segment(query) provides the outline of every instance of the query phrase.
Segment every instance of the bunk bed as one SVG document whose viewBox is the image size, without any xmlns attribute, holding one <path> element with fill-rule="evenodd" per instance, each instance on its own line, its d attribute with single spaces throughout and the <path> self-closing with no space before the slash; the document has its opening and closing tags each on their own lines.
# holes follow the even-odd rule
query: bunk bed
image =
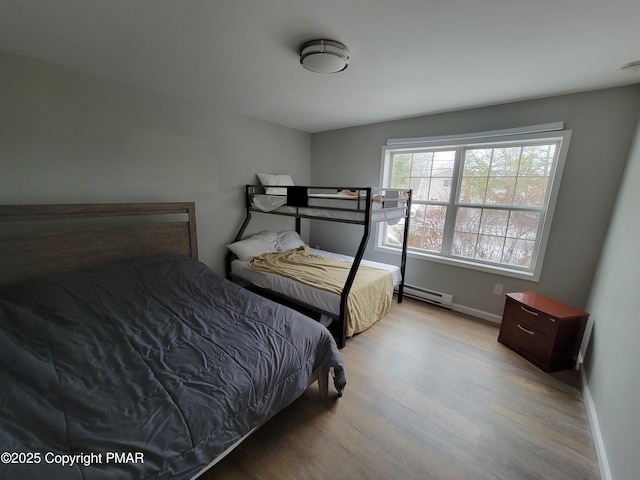
<svg viewBox="0 0 640 480">
<path fill-rule="evenodd" d="M 257 428 L 303 393 L 317 379 L 321 397 L 327 397 L 330 368 L 339 397 L 346 383 L 341 356 L 330 333 L 313 320 L 229 282 L 198 261 L 195 203 L 172 203 L 49 205 L 0 205 L 0 385 L 3 414 L 0 418 L 0 451 L 4 452 L 0 478 L 95 479 L 193 479 L 218 461 Z M 121 461 L 108 458 L 117 453 Z"/>
<path fill-rule="evenodd" d="M 305 311 L 311 311 L 331 320 L 329 328 L 334 335 L 339 348 L 343 348 L 347 338 L 353 334 L 349 325 L 349 298 L 360 267 L 387 270 L 391 272 L 398 303 L 402 303 L 403 297 L 412 190 L 368 187 L 345 187 L 281 186 L 276 188 L 256 185 L 245 185 L 245 217 L 227 253 L 226 260 L 226 272 L 227 278 L 267 297 L 291 306 L 300 307 Z M 260 249 L 239 256 L 237 247 L 247 240 L 244 236 L 253 214 L 281 215 L 295 218 L 295 231 L 299 236 L 301 229 L 301 219 L 316 220 L 361 225 L 364 230 L 354 257 L 338 256 L 349 262 L 348 273 L 333 303 L 320 300 L 325 295 L 320 290 L 303 295 L 300 285 L 285 289 L 284 280 L 273 277 L 268 281 L 259 281 L 256 270 L 247 265 L 252 254 L 260 255 Z M 380 222 L 404 222 L 401 244 L 400 267 L 362 260 L 373 225 Z M 336 257 L 337 254 L 310 249 L 299 241 L 291 243 L 285 248 L 276 247 L 276 251 L 297 248 L 313 255 Z M 250 238 L 269 243 L 272 232 L 263 232 Z M 295 285 L 294 275 L 289 275 Z"/>
</svg>

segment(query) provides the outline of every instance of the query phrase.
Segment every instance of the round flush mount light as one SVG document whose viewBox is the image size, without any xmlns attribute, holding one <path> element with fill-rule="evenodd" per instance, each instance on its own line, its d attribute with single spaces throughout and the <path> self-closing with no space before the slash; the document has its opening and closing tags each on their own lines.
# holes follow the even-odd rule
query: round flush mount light
<svg viewBox="0 0 640 480">
<path fill-rule="evenodd" d="M 328 74 L 341 72 L 348 67 L 350 55 L 349 51 L 345 45 L 337 41 L 322 39 L 307 42 L 303 44 L 300 50 L 300 64 L 306 69 L 316 73 Z"/>
</svg>

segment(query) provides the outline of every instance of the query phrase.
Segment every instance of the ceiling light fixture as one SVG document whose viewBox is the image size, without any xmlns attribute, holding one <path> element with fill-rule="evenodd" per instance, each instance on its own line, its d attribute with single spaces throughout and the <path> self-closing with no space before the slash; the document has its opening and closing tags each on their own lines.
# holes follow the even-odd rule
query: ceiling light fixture
<svg viewBox="0 0 640 480">
<path fill-rule="evenodd" d="M 349 51 L 345 45 L 339 42 L 331 40 L 320 39 L 307 42 L 303 44 L 300 50 L 300 63 L 304 68 L 313 72 L 326 74 L 337 73 L 345 70 L 349 64 L 349 60 L 350 56 Z"/>
</svg>

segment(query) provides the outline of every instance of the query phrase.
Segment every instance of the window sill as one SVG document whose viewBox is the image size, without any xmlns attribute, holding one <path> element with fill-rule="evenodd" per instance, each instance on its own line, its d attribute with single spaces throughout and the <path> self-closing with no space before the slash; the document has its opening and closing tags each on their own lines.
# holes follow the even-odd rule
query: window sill
<svg viewBox="0 0 640 480">
<path fill-rule="evenodd" d="M 459 267 L 480 271 L 487 273 L 526 280 L 535 282 L 539 282 L 540 272 L 531 272 L 490 265 L 457 258 L 445 257 L 423 253 L 414 252 L 409 250 L 407 253 L 407 257 Z M 388 254 L 401 255 L 401 249 L 392 247 L 376 245 L 374 249 Z"/>
</svg>

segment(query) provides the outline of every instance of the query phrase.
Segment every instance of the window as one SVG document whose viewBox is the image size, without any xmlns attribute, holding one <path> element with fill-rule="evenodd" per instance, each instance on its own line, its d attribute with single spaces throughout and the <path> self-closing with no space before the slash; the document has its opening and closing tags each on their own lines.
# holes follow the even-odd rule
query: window
<svg viewBox="0 0 640 480">
<path fill-rule="evenodd" d="M 528 279 L 538 280 L 558 186 L 570 135 L 569 131 L 496 134 L 489 135 L 477 134 L 467 137 L 448 137 L 389 145 L 383 148 L 383 185 L 392 188 L 412 188 L 413 196 L 408 248 L 410 254 L 430 259 Z M 395 225 L 381 225 L 378 235 L 378 247 L 384 249 L 399 249 L 404 225 L 400 223 Z"/>
</svg>

